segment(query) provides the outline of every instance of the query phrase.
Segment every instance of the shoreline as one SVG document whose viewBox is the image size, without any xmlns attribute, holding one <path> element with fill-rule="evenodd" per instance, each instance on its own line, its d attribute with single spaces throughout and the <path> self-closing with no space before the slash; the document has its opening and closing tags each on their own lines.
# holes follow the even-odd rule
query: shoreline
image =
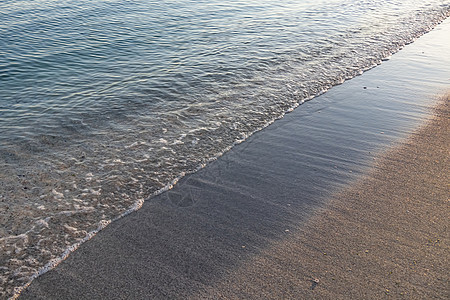
<svg viewBox="0 0 450 300">
<path fill-rule="evenodd" d="M 196 173 L 185 177 L 172 189 L 145 202 L 142 209 L 113 223 L 72 254 L 56 268 L 37 278 L 23 294 L 23 298 L 104 298 L 108 297 L 141 298 L 184 298 L 204 292 L 225 281 L 228 276 L 296 231 L 304 231 L 311 217 L 326 204 L 330 193 L 348 186 L 371 167 L 373 154 L 381 151 L 416 128 L 435 101 L 430 95 L 447 87 L 446 68 L 439 68 L 449 59 L 432 44 L 446 36 L 444 29 L 450 24 L 447 20 L 436 29 L 395 55 L 391 60 L 333 89 L 304 105 L 232 149 L 218 160 Z M 423 74 L 432 74 L 427 80 L 422 79 Z M 426 60 L 421 57 L 425 50 L 427 54 Z M 411 67 L 411 59 L 416 60 Z"/>
<path fill-rule="evenodd" d="M 296 232 L 257 256 L 222 280 L 227 284 L 221 284 L 192 298 L 208 298 L 218 295 L 223 299 L 267 298 L 274 299 L 287 298 L 318 299 L 380 299 L 389 297 L 407 299 L 444 299 L 450 295 L 448 269 L 450 238 L 448 231 L 449 208 L 447 187 L 450 182 L 449 156 L 450 124 L 450 94 L 446 94 L 444 101 L 435 108 L 431 119 L 404 141 L 390 149 L 379 157 L 371 171 L 355 183 L 332 197 L 326 207 L 315 214 L 300 232 Z"/>
</svg>

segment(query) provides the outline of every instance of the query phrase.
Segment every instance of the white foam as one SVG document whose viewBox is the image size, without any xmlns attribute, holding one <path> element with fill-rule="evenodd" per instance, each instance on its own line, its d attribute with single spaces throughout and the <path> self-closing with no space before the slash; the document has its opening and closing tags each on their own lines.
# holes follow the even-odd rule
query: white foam
<svg viewBox="0 0 450 300">
<path fill-rule="evenodd" d="M 24 285 L 20 287 L 15 287 L 13 296 L 9 299 L 17 299 L 22 291 L 30 285 L 34 279 L 54 268 L 58 265 L 64 260 L 83 243 L 91 239 L 96 234 L 112 222 L 109 220 L 103 220 L 99 222 L 97 229 L 90 232 L 83 239 L 76 243 L 70 246 L 57 258 L 50 260 L 47 264 L 32 275 L 28 282 Z"/>
</svg>

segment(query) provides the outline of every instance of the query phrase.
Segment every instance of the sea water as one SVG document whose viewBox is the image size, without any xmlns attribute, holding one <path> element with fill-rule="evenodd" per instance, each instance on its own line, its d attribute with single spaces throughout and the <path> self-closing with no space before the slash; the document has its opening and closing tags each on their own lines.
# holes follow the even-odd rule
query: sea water
<svg viewBox="0 0 450 300">
<path fill-rule="evenodd" d="M 0 6 L 0 298 L 13 296 L 36 275 L 46 271 L 111 221 L 140 207 L 144 200 L 171 187 L 179 178 L 200 168 L 252 134 L 316 95 L 375 66 L 449 16 L 450 2 L 439 0 L 389 0 L 357 1 L 353 0 L 253 1 L 181 0 L 177 1 L 75 0 L 2 0 Z"/>
</svg>

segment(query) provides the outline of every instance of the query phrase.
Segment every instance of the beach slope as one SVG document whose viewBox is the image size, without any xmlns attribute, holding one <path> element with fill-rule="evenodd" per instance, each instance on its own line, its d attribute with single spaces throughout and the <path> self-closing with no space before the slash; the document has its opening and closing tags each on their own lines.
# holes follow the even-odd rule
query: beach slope
<svg viewBox="0 0 450 300">
<path fill-rule="evenodd" d="M 270 298 L 275 299 L 380 299 L 392 297 L 396 299 L 446 299 L 450 296 L 449 285 L 449 194 L 450 172 L 449 166 L 450 116 L 449 112 L 450 96 L 447 95 L 436 109 L 429 123 L 411 135 L 406 141 L 390 150 L 379 158 L 370 173 L 354 184 L 333 196 L 326 207 L 315 214 L 301 231 L 272 246 L 242 266 L 218 285 L 203 294 L 199 294 L 191 298 L 214 298 L 218 295 L 226 299 Z"/>
</svg>

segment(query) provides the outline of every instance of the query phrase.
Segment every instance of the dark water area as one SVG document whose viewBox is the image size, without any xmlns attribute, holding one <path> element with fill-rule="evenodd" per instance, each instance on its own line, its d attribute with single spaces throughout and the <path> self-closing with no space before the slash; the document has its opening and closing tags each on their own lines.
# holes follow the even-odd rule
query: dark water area
<svg viewBox="0 0 450 300">
<path fill-rule="evenodd" d="M 450 5 L 444 1 L 329 1 L 205 1 L 8 1 L 0 3 L 0 167 L 0 281 L 2 297 L 13 293 L 13 287 L 22 286 L 40 269 L 73 245 L 88 238 L 89 234 L 121 215 L 139 207 L 146 198 L 168 188 L 185 174 L 193 172 L 305 101 L 377 65 L 404 46 L 431 29 L 449 15 Z"/>
</svg>

